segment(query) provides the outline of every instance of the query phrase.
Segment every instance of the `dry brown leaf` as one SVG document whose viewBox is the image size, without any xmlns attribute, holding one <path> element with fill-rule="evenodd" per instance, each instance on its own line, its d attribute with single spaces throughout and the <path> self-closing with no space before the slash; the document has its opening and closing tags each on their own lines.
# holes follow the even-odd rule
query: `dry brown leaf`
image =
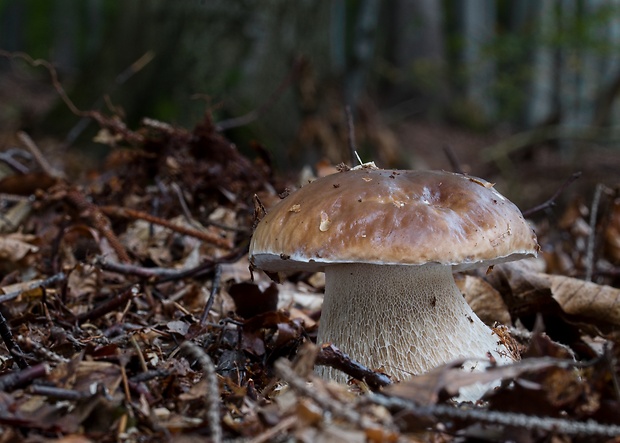
<svg viewBox="0 0 620 443">
<path fill-rule="evenodd" d="M 38 251 L 38 247 L 28 243 L 34 241 L 35 237 L 31 235 L 26 235 L 19 233 L 15 233 L 0 237 L 0 260 L 5 260 L 13 262 L 17 262 L 23 259 L 27 255 Z"/>
<path fill-rule="evenodd" d="M 551 309 L 554 303 L 565 313 L 574 316 L 577 320 L 594 324 L 600 328 L 607 329 L 616 327 L 620 325 L 620 289 L 585 281 L 575 278 L 558 275 L 552 275 L 540 272 L 525 259 L 519 262 L 507 263 L 496 266 L 494 271 L 487 279 L 491 285 L 496 288 L 503 294 L 511 311 L 526 309 L 539 312 L 547 308 Z"/>
<path fill-rule="evenodd" d="M 572 315 L 587 319 L 597 324 L 612 327 L 620 326 L 620 289 L 604 285 L 600 285 L 574 278 L 556 275 L 539 274 L 541 278 L 548 280 L 552 293 L 553 298 L 557 301 L 566 313 Z"/>
<path fill-rule="evenodd" d="M 432 371 L 403 382 L 386 386 L 383 391 L 389 395 L 393 395 L 411 400 L 420 405 L 429 405 L 438 403 L 440 393 L 444 392 L 451 397 L 457 395 L 460 389 L 476 384 L 492 386 L 490 384 L 498 380 L 516 378 L 525 373 L 551 368 L 562 367 L 570 367 L 573 363 L 569 360 L 564 360 L 544 357 L 527 359 L 507 365 L 491 367 L 484 371 L 470 372 L 464 371 L 459 367 L 466 362 L 463 360 L 455 361 L 439 367 Z"/>
<path fill-rule="evenodd" d="M 464 294 L 466 300 L 470 306 L 482 321 L 491 326 L 498 322 L 502 324 L 511 324 L 511 317 L 506 304 L 502 298 L 500 293 L 487 282 L 483 279 L 477 276 L 463 275 L 455 278 L 459 290 Z"/>
</svg>

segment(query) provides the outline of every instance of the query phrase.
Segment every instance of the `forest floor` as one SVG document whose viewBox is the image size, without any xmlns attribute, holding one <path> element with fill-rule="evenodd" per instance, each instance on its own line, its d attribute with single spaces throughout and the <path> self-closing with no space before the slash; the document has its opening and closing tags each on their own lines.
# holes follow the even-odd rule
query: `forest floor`
<svg viewBox="0 0 620 443">
<path fill-rule="evenodd" d="M 459 274 L 458 285 L 482 321 L 507 325 L 497 330 L 521 357 L 514 365 L 495 367 L 468 377 L 451 363 L 398 384 L 379 372 L 357 366 L 334 347 L 316 343 L 324 278 L 319 274 L 298 273 L 277 285 L 260 271 L 250 272 L 247 251 L 257 208 L 271 208 L 284 190 L 296 186 L 273 172 L 267 153 L 257 144 L 254 158 L 245 157 L 215 127 L 208 116 L 192 130 L 146 119 L 136 128 L 127 128 L 121 120 L 91 113 L 100 128 L 97 140 L 113 147 L 102 166 L 77 180 L 53 165 L 26 133 L 18 133 L 0 155 L 0 336 L 0 442 L 26 441 L 101 442 L 219 441 L 396 442 L 509 441 L 620 442 L 620 205 L 616 157 L 606 150 L 576 149 L 566 161 L 550 146 L 520 149 L 493 158 L 497 151 L 480 151 L 480 146 L 496 146 L 506 138 L 499 135 L 483 137 L 429 124 L 411 124 L 395 132 L 417 150 L 412 154 L 420 165 L 441 169 L 458 169 L 502 183 L 523 209 L 542 207 L 530 212 L 542 249 L 539 259 L 495 266 L 492 272 Z M 473 381 L 503 381 L 477 403 L 456 404 L 451 398 Z M 332 365 L 352 376 L 349 384 L 337 384 L 314 377 L 314 364 Z M 583 177 L 568 184 L 576 164 Z"/>
</svg>

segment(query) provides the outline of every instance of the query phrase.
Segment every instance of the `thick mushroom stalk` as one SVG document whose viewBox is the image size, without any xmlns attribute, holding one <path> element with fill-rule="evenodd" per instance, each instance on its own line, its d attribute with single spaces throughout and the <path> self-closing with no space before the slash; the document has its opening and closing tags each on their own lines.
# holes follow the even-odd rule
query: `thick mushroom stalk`
<svg viewBox="0 0 620 443">
<path fill-rule="evenodd" d="M 339 264 L 326 268 L 326 288 L 318 339 L 320 343 L 330 342 L 336 344 L 352 358 L 373 369 L 381 369 L 398 380 L 404 380 L 456 359 L 469 358 L 464 370 L 481 370 L 490 364 L 490 356 L 500 364 L 512 361 L 507 350 L 499 342 L 498 336 L 478 318 L 466 302 L 455 284 L 450 266 L 435 264 L 412 266 L 361 264 Z M 329 367 L 321 367 L 316 370 L 324 377 L 342 382 L 346 381 L 346 375 Z"/>
</svg>

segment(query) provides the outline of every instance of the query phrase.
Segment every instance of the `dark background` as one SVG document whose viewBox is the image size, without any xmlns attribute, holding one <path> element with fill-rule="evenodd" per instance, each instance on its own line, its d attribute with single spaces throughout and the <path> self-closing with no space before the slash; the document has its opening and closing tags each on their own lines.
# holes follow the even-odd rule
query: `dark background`
<svg viewBox="0 0 620 443">
<path fill-rule="evenodd" d="M 620 86 L 620 1 L 534 0 L 509 1 L 477 0 L 244 1 L 154 0 L 0 0 L 0 50 L 21 52 L 52 62 L 59 72 L 61 84 L 80 110 L 98 109 L 122 117 L 131 128 L 147 117 L 190 128 L 210 113 L 240 150 L 252 156 L 250 144 L 257 141 L 271 153 L 279 170 L 289 174 L 324 158 L 333 163 L 348 161 L 346 107 L 353 111 L 357 147 L 364 161 L 374 160 L 383 167 L 455 169 L 445 151 L 451 152 L 462 170 L 497 182 L 501 190 L 523 206 L 531 206 L 549 196 L 574 171 L 583 170 L 582 180 L 561 198 L 568 199 L 573 192 L 589 196 L 596 182 L 615 186 L 620 175 L 618 105 Z M 14 58 L 1 57 L 0 62 L 0 150 L 12 147 L 16 130 L 25 130 L 71 174 L 79 174 L 97 166 L 109 148 L 92 141 L 99 127 L 72 114 L 53 88 L 48 71 Z M 238 126 L 232 118 L 247 116 L 246 124 Z"/>
</svg>

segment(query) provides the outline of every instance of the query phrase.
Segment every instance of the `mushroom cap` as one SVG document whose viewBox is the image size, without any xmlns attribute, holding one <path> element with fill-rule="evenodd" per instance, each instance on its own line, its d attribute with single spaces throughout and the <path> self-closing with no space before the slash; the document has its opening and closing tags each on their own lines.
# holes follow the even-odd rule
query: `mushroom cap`
<svg viewBox="0 0 620 443">
<path fill-rule="evenodd" d="M 384 170 L 371 167 L 365 167 L 329 175 L 306 185 L 279 202 L 258 224 L 250 243 L 250 260 L 254 267 L 273 272 L 287 272 L 297 270 L 320 271 L 332 264 L 355 263 L 420 265 L 435 263 L 452 266 L 456 271 L 534 256 L 539 249 L 535 235 L 517 207 L 493 188 L 492 183 L 471 176 L 441 171 Z"/>
</svg>

